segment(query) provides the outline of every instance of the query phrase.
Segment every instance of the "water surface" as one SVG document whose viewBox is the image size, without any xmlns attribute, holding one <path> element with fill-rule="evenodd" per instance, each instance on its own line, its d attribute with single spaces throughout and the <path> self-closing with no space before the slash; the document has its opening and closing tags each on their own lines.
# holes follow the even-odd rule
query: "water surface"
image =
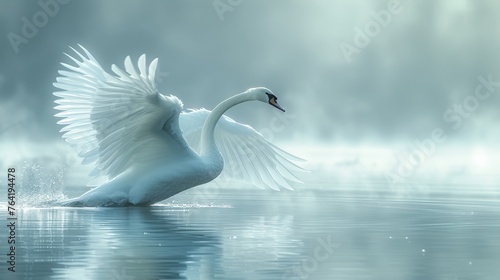
<svg viewBox="0 0 500 280">
<path fill-rule="evenodd" d="M 187 204 L 175 201 L 144 208 L 78 208 L 28 207 L 18 210 L 16 254 L 17 260 L 15 273 L 8 272 L 6 267 L 7 231 L 2 231 L 2 279 L 114 279 L 118 280 L 147 279 L 399 279 L 497 279 L 500 274 L 500 213 L 498 193 L 472 196 L 468 193 L 448 197 L 373 195 L 362 192 L 349 192 L 317 190 L 306 191 L 304 186 L 303 191 L 279 192 L 262 190 L 222 191 L 208 204 Z M 1 204 L 0 219 L 7 225 L 5 204 Z M 180 195 L 180 200 L 189 200 L 188 195 Z"/>
</svg>

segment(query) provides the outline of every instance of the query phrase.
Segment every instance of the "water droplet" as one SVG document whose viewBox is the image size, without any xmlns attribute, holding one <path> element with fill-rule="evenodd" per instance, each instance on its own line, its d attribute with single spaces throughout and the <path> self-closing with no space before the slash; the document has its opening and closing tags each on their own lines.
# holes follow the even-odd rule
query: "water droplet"
<svg viewBox="0 0 500 280">
<path fill-rule="evenodd" d="M 427 251 L 424 249 L 422 249 L 422 253 L 425 253 Z"/>
</svg>

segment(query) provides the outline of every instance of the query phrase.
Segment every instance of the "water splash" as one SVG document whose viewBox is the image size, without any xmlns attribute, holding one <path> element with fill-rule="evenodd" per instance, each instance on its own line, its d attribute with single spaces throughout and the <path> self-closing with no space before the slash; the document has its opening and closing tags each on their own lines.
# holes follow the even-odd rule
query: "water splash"
<svg viewBox="0 0 500 280">
<path fill-rule="evenodd" d="M 17 204 L 22 207 L 43 206 L 50 205 L 51 202 L 65 199 L 65 195 L 63 194 L 65 173 L 66 169 L 65 165 L 58 161 L 55 161 L 51 158 L 47 158 L 43 157 L 26 161 L 23 163 L 18 182 L 17 193 Z"/>
<path fill-rule="evenodd" d="M 226 204 L 220 204 L 210 203 L 206 204 L 198 203 L 177 203 L 174 201 L 170 203 L 160 203 L 154 204 L 158 206 L 163 206 L 167 207 L 176 208 L 188 209 L 189 208 L 234 208 L 230 205 Z"/>
</svg>

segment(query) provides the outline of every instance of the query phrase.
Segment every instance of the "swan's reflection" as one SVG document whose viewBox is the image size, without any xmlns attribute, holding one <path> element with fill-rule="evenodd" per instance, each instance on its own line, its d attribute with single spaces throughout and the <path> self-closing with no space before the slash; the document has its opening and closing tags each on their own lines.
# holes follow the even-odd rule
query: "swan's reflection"
<svg viewBox="0 0 500 280">
<path fill-rule="evenodd" d="M 186 270 L 207 279 L 212 278 L 211 271 L 219 270 L 217 257 L 220 253 L 218 238 L 207 231 L 189 225 L 189 212 L 155 207 L 147 208 L 53 209 L 24 209 L 20 215 L 21 241 L 18 253 L 21 258 L 27 260 L 18 270 L 25 276 L 40 279 L 51 276 L 60 279 L 115 279 L 119 280 L 146 279 L 186 279 Z"/>
<path fill-rule="evenodd" d="M 231 208 L 214 206 L 205 208 L 193 206 L 179 205 L 166 206 L 160 205 L 144 208 L 34 208 L 21 210 L 19 219 L 20 225 L 19 236 L 23 243 L 19 246 L 20 265 L 18 274 L 24 279 L 108 279 L 120 280 L 157 279 L 258 279 L 279 278 L 309 253 L 304 239 L 296 231 L 296 214 L 268 215 L 271 211 L 268 206 L 249 201 L 248 204 L 240 203 L 237 208 Z"/>
</svg>

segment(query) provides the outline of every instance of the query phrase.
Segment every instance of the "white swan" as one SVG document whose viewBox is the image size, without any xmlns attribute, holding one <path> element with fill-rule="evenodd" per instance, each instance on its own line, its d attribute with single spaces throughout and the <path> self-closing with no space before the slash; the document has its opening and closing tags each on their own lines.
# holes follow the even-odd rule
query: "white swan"
<svg viewBox="0 0 500 280">
<path fill-rule="evenodd" d="M 212 112 L 203 109 L 183 111 L 183 103 L 176 97 L 163 95 L 157 91 L 154 81 L 157 59 L 153 60 L 147 70 L 145 54 L 139 57 L 137 70 L 128 56 L 124 61 L 125 72 L 113 64 L 111 68 L 115 75 L 108 74 L 85 48 L 81 47 L 85 55 L 73 49 L 80 59 L 76 59 L 66 54 L 77 66 L 60 63 L 70 71 L 61 70 L 54 86 L 64 91 L 54 92 L 57 97 L 55 109 L 62 110 L 54 116 L 64 118 L 57 123 L 65 125 L 61 130 L 66 141 L 77 148 L 84 164 L 93 163 L 97 165 L 91 175 L 107 174 L 108 181 L 76 198 L 65 201 L 61 205 L 72 206 L 110 206 L 149 205 L 163 200 L 187 189 L 213 180 L 222 172 L 225 160 L 224 176 L 245 181 L 260 187 L 267 186 L 278 191 L 280 186 L 291 190 L 290 182 L 300 182 L 293 173 L 303 171 L 295 162 L 301 160 L 285 152 L 268 142 L 257 132 L 250 127 L 236 122 L 222 114 L 228 109 L 240 103 L 255 100 L 267 103 L 285 112 L 277 102 L 278 98 L 268 89 L 263 87 L 253 88 L 229 98 L 218 105 Z"/>
</svg>

